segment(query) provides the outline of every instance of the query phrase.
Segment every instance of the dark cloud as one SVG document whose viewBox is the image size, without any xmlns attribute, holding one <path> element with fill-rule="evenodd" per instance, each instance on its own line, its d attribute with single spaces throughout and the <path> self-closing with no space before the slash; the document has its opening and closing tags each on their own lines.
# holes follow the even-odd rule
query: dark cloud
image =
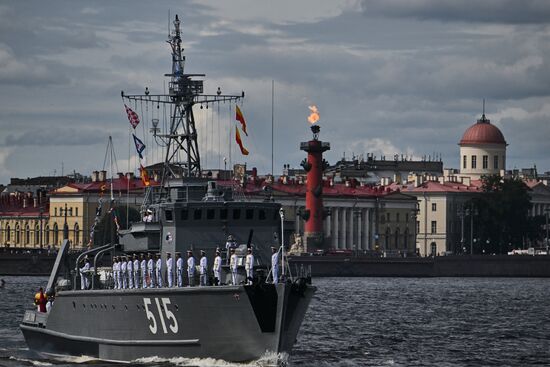
<svg viewBox="0 0 550 367">
<path fill-rule="evenodd" d="M 474 2 L 461 0 L 363 0 L 362 5 L 363 12 L 369 16 L 383 15 L 388 17 L 405 18 L 411 18 L 423 20 L 434 20 L 444 22 L 453 22 L 457 21 L 479 23 L 524 24 L 548 24 L 550 20 L 550 3 L 546 0 L 525 0 L 521 1 L 511 0 L 487 0 Z"/>
</svg>

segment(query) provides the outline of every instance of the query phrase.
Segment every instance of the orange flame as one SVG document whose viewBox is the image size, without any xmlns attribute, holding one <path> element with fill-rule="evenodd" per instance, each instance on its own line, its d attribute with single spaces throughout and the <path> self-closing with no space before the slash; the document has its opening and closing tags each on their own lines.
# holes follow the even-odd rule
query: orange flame
<svg viewBox="0 0 550 367">
<path fill-rule="evenodd" d="M 308 106 L 308 107 L 311 112 L 308 118 L 308 120 L 311 124 L 315 124 L 320 118 L 319 112 L 316 106 L 314 105 L 310 106 Z"/>
</svg>

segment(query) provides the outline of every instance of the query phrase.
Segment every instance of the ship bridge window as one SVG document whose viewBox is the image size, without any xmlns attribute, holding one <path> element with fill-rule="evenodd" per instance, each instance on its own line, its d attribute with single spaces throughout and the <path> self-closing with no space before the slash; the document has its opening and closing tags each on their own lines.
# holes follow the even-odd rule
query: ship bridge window
<svg viewBox="0 0 550 367">
<path fill-rule="evenodd" d="M 195 209 L 193 215 L 194 220 L 200 220 L 202 217 L 202 210 L 200 209 Z"/>
<path fill-rule="evenodd" d="M 165 217 L 166 221 L 172 221 L 173 219 L 173 214 L 172 210 L 165 210 Z"/>
<path fill-rule="evenodd" d="M 220 219 L 225 220 L 227 219 L 228 215 L 228 210 L 226 209 L 221 209 L 220 212 Z"/>
<path fill-rule="evenodd" d="M 207 209 L 207 218 L 208 220 L 212 220 L 215 219 L 215 210 L 213 209 Z"/>
<path fill-rule="evenodd" d="M 234 220 L 236 220 L 240 219 L 241 211 L 240 209 L 233 209 L 233 214 L 232 216 Z"/>
<path fill-rule="evenodd" d="M 266 220 L 266 215 L 265 210 L 261 209 L 260 211 L 259 209 L 259 219 L 262 220 Z"/>
<path fill-rule="evenodd" d="M 181 220 L 188 220 L 188 211 L 187 209 L 183 209 L 181 212 Z"/>
<path fill-rule="evenodd" d="M 248 220 L 252 220 L 254 217 L 254 210 L 252 209 L 246 209 L 246 219 Z"/>
</svg>

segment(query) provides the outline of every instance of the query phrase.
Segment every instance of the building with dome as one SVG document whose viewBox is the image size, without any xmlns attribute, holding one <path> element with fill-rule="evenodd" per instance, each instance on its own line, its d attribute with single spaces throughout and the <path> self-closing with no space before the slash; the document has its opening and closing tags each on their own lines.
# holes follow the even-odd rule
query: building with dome
<svg viewBox="0 0 550 367">
<path fill-rule="evenodd" d="M 469 177 L 473 180 L 478 180 L 485 175 L 502 174 L 506 166 L 506 150 L 507 144 L 501 131 L 487 119 L 484 113 L 482 117 L 465 131 L 459 143 L 460 149 L 460 175 Z"/>
</svg>

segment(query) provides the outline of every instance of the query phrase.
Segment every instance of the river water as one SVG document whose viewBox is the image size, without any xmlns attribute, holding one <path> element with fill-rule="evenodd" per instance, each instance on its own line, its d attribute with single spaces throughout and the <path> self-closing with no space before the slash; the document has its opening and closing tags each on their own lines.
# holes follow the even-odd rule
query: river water
<svg viewBox="0 0 550 367">
<path fill-rule="evenodd" d="M 321 278 L 313 280 L 318 290 L 305 319 L 293 353 L 288 359 L 289 366 L 550 366 L 550 279 L 492 278 Z M 75 365 L 114 366 L 84 357 L 50 360 L 34 358 L 27 349 L 18 327 L 24 309 L 32 308 L 33 295 L 40 286 L 45 286 L 47 277 L 5 277 L 7 287 L 0 290 L 0 366 L 71 366 Z M 131 363 L 146 366 L 235 366 L 224 361 L 179 359 L 166 360 L 151 358 Z M 272 355 L 247 365 L 253 366 L 273 365 Z"/>
</svg>

